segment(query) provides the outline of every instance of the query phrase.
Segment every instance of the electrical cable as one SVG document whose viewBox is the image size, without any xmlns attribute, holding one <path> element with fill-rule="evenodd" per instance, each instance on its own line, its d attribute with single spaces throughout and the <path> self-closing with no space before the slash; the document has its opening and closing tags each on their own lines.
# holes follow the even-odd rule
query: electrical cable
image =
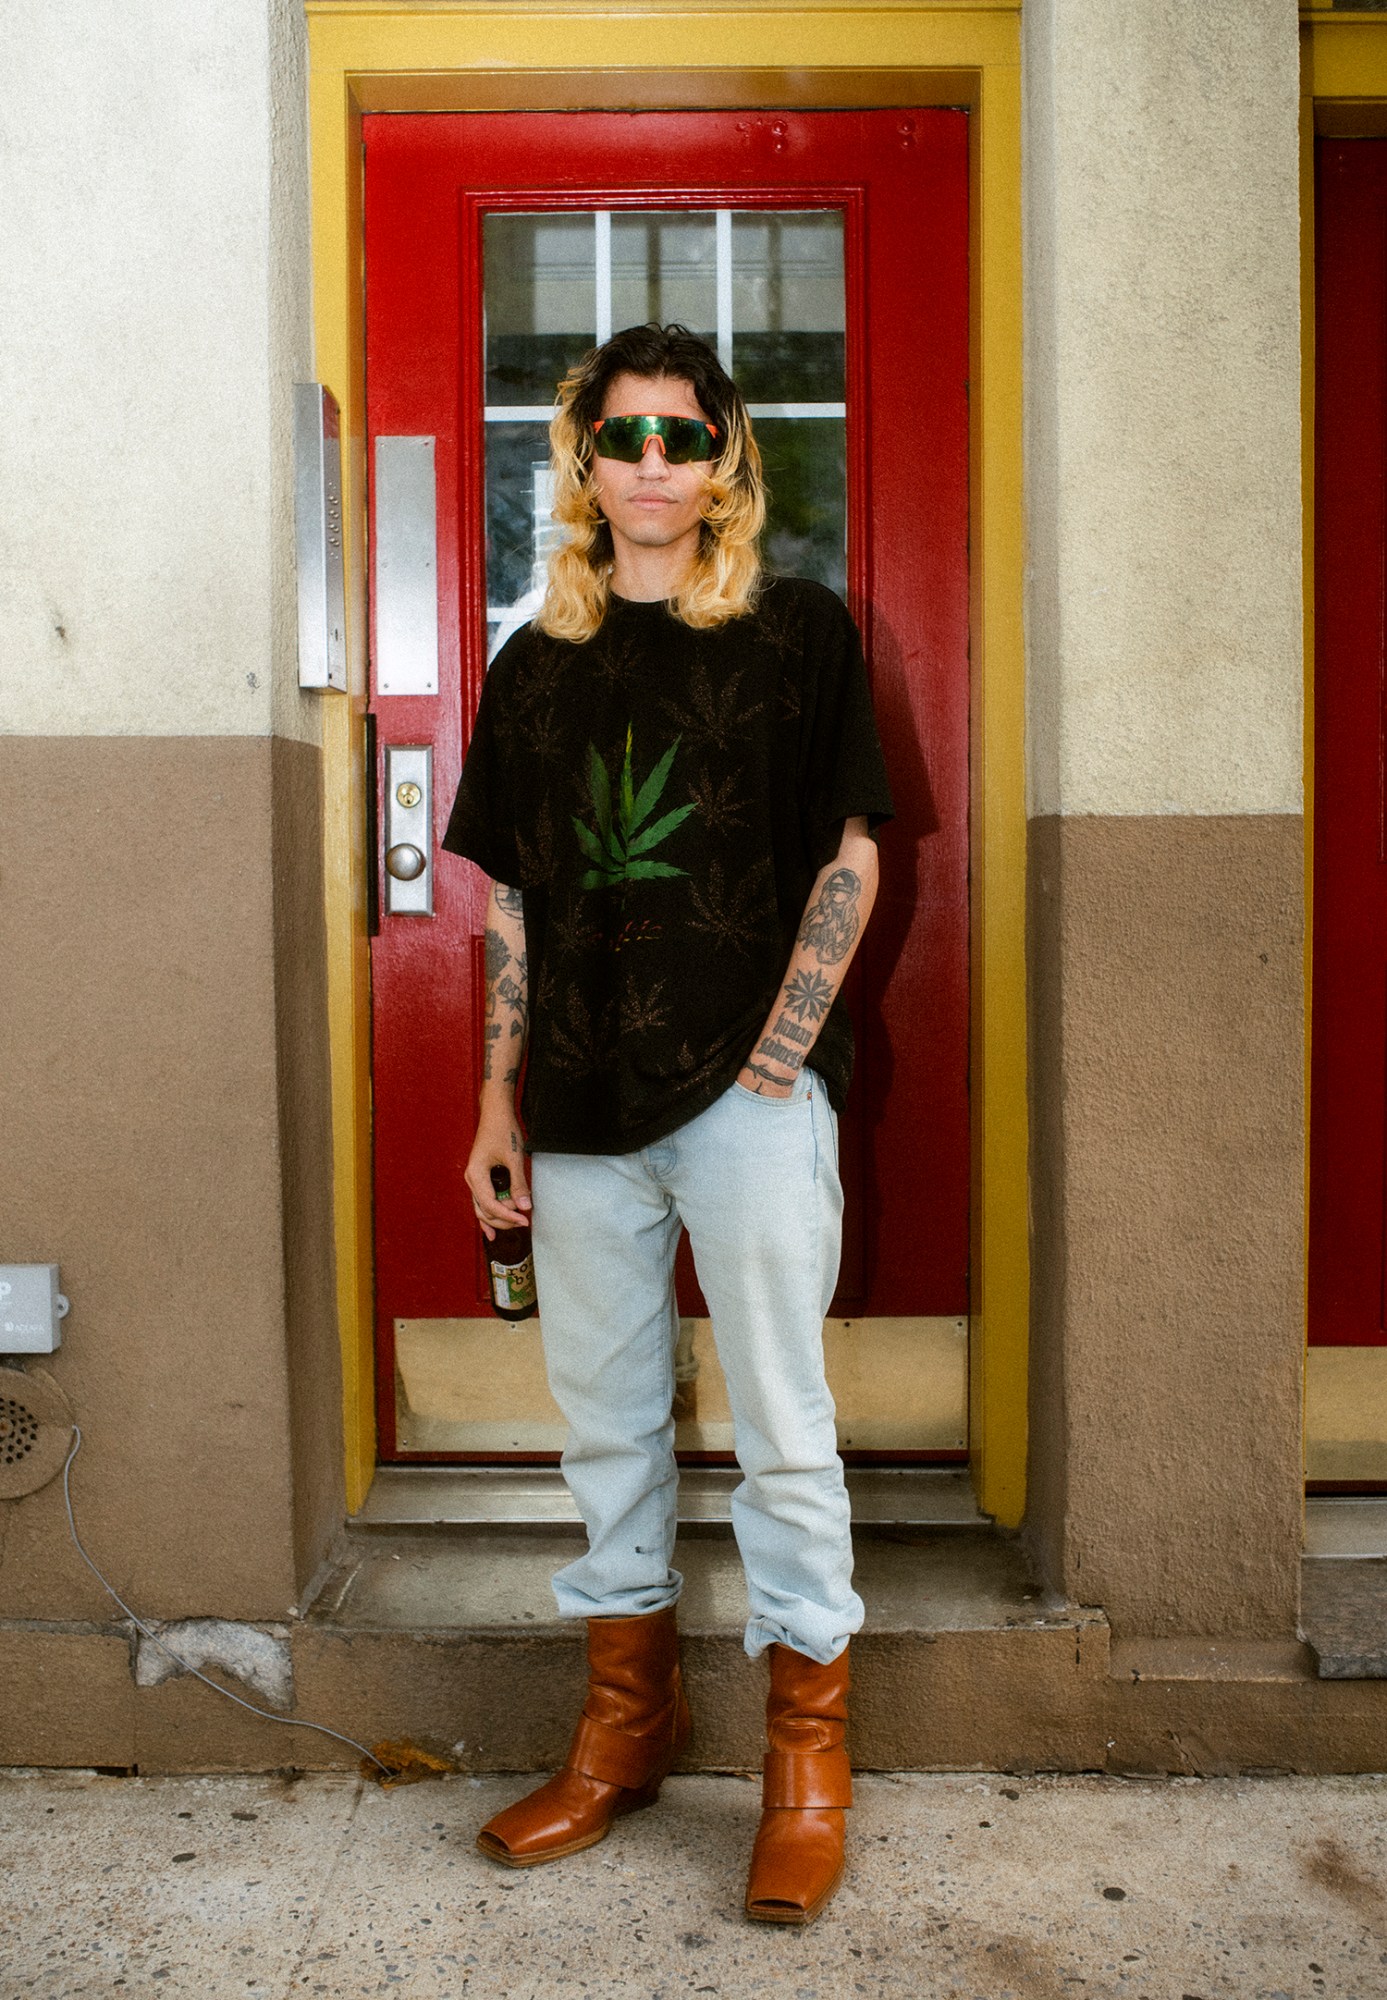
<svg viewBox="0 0 1387 2000">
<path fill-rule="evenodd" d="M 276 1714 L 253 1704 L 209 1677 L 177 1654 L 130 1609 L 85 1550 L 77 1530 L 70 1491 L 70 1469 L 83 1441 L 80 1426 L 73 1424 L 74 1438 L 63 1467 L 63 1491 L 71 1538 L 83 1561 L 129 1620 L 155 1645 L 184 1671 L 192 1675 L 214 1691 L 263 1719 L 295 1728 L 313 1730 L 333 1738 L 359 1751 L 388 1777 L 394 1775 L 386 1764 L 363 1744 L 326 1725 Z"/>
</svg>

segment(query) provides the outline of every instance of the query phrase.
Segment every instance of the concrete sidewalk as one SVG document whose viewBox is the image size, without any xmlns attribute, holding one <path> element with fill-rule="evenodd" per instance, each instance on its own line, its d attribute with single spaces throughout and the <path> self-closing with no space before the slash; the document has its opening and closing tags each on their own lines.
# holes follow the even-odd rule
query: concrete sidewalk
<svg viewBox="0 0 1387 2000">
<path fill-rule="evenodd" d="M 604 1844 L 561 1863 L 520 1874 L 490 1865 L 471 1846 L 476 1826 L 532 1780 L 456 1778 L 385 1792 L 345 1776 L 146 1779 L 49 1772 L 0 1774 L 0 2000 L 69 2000 L 107 1994 L 215 2000 L 289 2000 L 289 1996 L 484 1996 L 486 2000 L 672 2000 L 683 1994 L 825 2000 L 854 1995 L 1042 2000 L 1113 1994 L 1134 2000 L 1380 2000 L 1387 1995 L 1387 1778 L 1196 1780 L 907 1775 L 859 1778 L 850 1878 L 827 1913 L 809 1931 L 748 1926 L 739 1913 L 743 1871 L 758 1808 L 757 1787 L 744 1777 L 675 1777 L 655 1809 L 621 1823 Z"/>
</svg>

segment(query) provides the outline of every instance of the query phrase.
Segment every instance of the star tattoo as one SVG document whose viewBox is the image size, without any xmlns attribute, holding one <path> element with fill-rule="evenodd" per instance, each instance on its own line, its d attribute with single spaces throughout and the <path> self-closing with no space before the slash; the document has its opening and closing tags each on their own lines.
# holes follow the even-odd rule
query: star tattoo
<svg viewBox="0 0 1387 2000">
<path fill-rule="evenodd" d="M 784 1006 L 801 1021 L 807 1020 L 818 1021 L 827 1013 L 834 996 L 834 984 L 820 973 L 811 969 L 803 969 L 796 972 L 784 990 Z"/>
</svg>

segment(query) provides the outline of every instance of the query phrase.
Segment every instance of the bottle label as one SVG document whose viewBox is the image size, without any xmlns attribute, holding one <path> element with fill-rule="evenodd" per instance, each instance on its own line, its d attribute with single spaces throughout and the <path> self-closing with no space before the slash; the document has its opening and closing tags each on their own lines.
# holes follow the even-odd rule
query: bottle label
<svg viewBox="0 0 1387 2000">
<path fill-rule="evenodd" d="M 537 1290 L 532 1256 L 527 1256 L 520 1263 L 510 1265 L 491 1260 L 490 1268 L 494 1299 L 497 1306 L 522 1311 L 536 1304 Z"/>
</svg>

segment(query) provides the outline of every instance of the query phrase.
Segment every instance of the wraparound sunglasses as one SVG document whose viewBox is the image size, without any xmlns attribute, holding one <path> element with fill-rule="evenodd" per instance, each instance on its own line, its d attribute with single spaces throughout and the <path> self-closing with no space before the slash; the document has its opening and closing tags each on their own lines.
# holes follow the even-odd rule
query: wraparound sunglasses
<svg viewBox="0 0 1387 2000">
<path fill-rule="evenodd" d="M 708 461 L 713 457 L 718 431 L 715 425 L 685 416 L 667 414 L 620 415 L 601 419 L 593 425 L 595 449 L 599 457 L 639 464 L 650 438 L 656 438 L 668 464 Z"/>
</svg>

